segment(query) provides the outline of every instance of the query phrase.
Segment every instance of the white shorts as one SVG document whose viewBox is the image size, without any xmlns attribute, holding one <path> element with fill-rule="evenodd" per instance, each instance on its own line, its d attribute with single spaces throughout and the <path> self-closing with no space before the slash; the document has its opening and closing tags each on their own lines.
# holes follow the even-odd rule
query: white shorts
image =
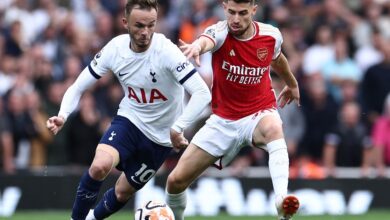
<svg viewBox="0 0 390 220">
<path fill-rule="evenodd" d="M 222 118 L 214 114 L 212 114 L 205 124 L 195 135 L 192 140 L 192 143 L 196 145 L 210 154 L 220 159 L 214 165 L 220 169 L 221 169 L 231 162 L 243 146 L 252 145 L 253 133 L 259 121 L 264 117 L 268 115 L 275 115 L 280 121 L 282 123 L 279 113 L 276 109 L 272 108 L 273 109 L 266 109 L 237 120 L 230 120 Z"/>
</svg>

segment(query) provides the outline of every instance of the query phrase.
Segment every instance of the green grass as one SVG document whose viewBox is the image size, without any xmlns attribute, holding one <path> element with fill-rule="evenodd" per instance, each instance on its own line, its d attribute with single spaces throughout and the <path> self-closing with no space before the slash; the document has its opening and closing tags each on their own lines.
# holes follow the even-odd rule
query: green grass
<svg viewBox="0 0 390 220">
<path fill-rule="evenodd" d="M 300 216 L 299 214 L 294 217 L 294 220 L 358 220 L 390 220 L 390 210 L 375 210 L 363 215 L 353 215 L 331 216 Z M 60 211 L 20 211 L 15 213 L 15 215 L 9 218 L 0 217 L 0 219 L 25 220 L 69 220 L 70 212 Z M 244 216 L 234 217 L 226 215 L 221 215 L 216 217 L 187 217 L 186 220 L 276 220 L 276 217 L 272 216 L 265 216 L 243 217 Z M 111 220 L 133 220 L 132 214 L 128 212 L 123 211 L 118 213 L 109 218 Z"/>
</svg>

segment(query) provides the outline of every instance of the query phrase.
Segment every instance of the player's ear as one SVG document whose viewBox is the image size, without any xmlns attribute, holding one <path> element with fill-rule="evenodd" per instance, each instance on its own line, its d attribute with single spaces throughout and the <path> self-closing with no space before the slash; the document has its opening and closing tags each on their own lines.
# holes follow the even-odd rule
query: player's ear
<svg viewBox="0 0 390 220">
<path fill-rule="evenodd" d="M 258 6 L 259 5 L 255 4 L 252 6 L 252 16 L 254 16 L 256 14 Z"/>
<path fill-rule="evenodd" d="M 126 18 L 124 16 L 122 19 L 122 24 L 124 28 L 128 30 L 128 22 Z"/>
</svg>

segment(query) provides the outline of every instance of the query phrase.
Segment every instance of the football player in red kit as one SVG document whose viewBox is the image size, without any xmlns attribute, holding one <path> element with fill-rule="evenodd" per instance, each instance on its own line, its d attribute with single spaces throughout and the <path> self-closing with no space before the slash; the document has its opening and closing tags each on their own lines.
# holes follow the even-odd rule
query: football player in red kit
<svg viewBox="0 0 390 220">
<path fill-rule="evenodd" d="M 217 165 L 221 168 L 232 160 L 243 145 L 249 145 L 261 147 L 269 153 L 269 168 L 275 193 L 275 202 L 280 220 L 290 219 L 299 207 L 298 198 L 288 193 L 289 160 L 280 117 L 277 110 L 277 102 L 274 91 L 271 85 L 270 72 L 271 67 L 283 79 L 286 85 L 278 97 L 279 106 L 282 107 L 294 101 L 299 105 L 300 96 L 297 81 L 290 69 L 286 58 L 281 51 L 283 39 L 279 30 L 271 25 L 254 21 L 253 17 L 257 9 L 256 0 L 224 0 L 223 3 L 226 19 L 208 27 L 200 37 L 189 45 L 182 41 L 180 47 L 186 56 L 194 58 L 196 63 L 200 66 L 199 55 L 211 50 L 212 56 L 213 82 L 212 87 L 212 114 L 205 124 L 194 137 L 167 180 L 167 203 L 174 210 L 176 220 L 182 220 L 186 202 L 185 189 L 206 169 L 213 164 Z"/>
</svg>

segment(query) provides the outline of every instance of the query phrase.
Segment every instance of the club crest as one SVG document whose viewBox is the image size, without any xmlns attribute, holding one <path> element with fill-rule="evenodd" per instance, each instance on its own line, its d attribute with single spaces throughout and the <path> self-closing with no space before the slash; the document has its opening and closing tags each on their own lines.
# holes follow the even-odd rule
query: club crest
<svg viewBox="0 0 390 220">
<path fill-rule="evenodd" d="M 260 61 L 265 61 L 267 57 L 268 53 L 268 49 L 266 48 L 261 48 L 257 49 L 257 57 L 258 57 Z"/>
</svg>

